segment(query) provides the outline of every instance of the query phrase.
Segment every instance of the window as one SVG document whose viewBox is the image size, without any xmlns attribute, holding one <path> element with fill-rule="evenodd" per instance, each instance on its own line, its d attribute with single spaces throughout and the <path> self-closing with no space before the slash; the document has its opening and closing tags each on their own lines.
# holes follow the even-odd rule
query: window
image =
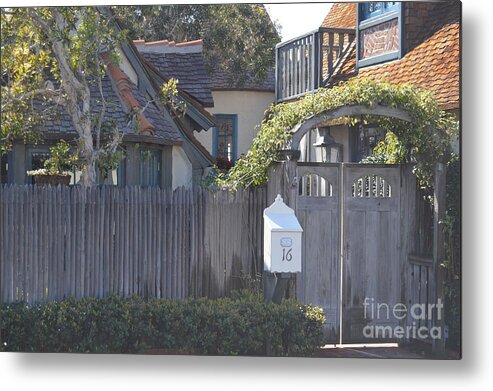
<svg viewBox="0 0 493 391">
<path fill-rule="evenodd" d="M 404 6 L 399 2 L 367 2 L 365 3 L 360 3 L 358 7 L 357 40 L 357 67 L 363 67 L 401 58 L 403 53 L 403 12 Z"/>
<path fill-rule="evenodd" d="M 49 148 L 47 147 L 37 147 L 35 148 L 29 148 L 27 155 L 27 171 L 40 169 L 44 168 L 44 164 L 46 160 L 50 157 Z M 27 179 L 26 180 L 27 184 L 33 184 L 33 176 L 27 176 L 26 172 Z"/>
<path fill-rule="evenodd" d="M 221 114 L 215 116 L 219 125 L 213 130 L 213 156 L 216 158 L 223 158 L 233 162 L 237 159 L 237 115 L 225 115 Z"/>
<path fill-rule="evenodd" d="M 367 126 L 360 125 L 359 129 L 359 133 L 358 148 L 357 146 L 358 154 L 356 162 L 366 158 L 372 154 L 374 149 L 379 142 L 384 140 L 386 132 L 384 130 L 371 125 L 365 125 Z"/>
<path fill-rule="evenodd" d="M 148 150 L 140 150 L 140 186 L 161 186 L 161 150 L 146 149 Z"/>
<path fill-rule="evenodd" d="M 26 170 L 27 171 L 36 170 L 44 168 L 44 163 L 50 156 L 49 146 L 43 146 L 39 147 L 27 148 Z M 74 168 L 73 170 L 69 172 L 71 176 L 70 185 L 75 185 L 80 179 L 80 174 L 82 173 Z M 28 176 L 26 172 L 26 184 L 33 184 L 34 180 L 32 176 Z"/>
<path fill-rule="evenodd" d="M 10 154 L 6 153 L 0 153 L 0 184 L 4 184 L 8 183 L 8 178 L 9 158 Z"/>
<path fill-rule="evenodd" d="M 390 12 L 397 11 L 399 6 L 399 2 L 368 2 L 360 4 L 361 10 L 361 21 L 367 20 L 384 14 Z"/>
</svg>

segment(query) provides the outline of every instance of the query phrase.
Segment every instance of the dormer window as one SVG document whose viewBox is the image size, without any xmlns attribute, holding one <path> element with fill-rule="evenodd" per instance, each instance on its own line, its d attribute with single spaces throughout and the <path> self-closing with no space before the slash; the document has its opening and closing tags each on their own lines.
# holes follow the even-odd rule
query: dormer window
<svg viewBox="0 0 493 391">
<path fill-rule="evenodd" d="M 368 2 L 364 3 L 359 3 L 357 10 L 357 66 L 359 68 L 401 58 L 402 57 L 403 37 L 403 6 L 401 2 Z"/>
<path fill-rule="evenodd" d="M 399 7 L 399 2 L 370 2 L 361 4 L 361 9 L 362 13 L 361 18 L 362 21 L 381 16 L 393 11 L 397 11 Z"/>
</svg>

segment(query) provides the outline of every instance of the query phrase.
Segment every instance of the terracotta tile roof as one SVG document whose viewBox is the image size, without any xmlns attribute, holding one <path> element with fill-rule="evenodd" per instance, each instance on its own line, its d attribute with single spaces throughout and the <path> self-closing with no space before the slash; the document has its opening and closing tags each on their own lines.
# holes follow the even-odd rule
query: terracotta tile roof
<svg viewBox="0 0 493 391">
<path fill-rule="evenodd" d="M 428 8 L 426 12 L 421 14 L 420 29 L 416 38 L 407 42 L 407 51 L 402 59 L 378 65 L 362 68 L 356 71 L 356 51 L 354 47 L 338 73 L 333 76 L 329 86 L 353 77 L 358 78 L 367 77 L 377 80 L 398 84 L 410 83 L 418 87 L 432 91 L 443 110 L 456 109 L 460 107 L 460 84 L 459 80 L 460 62 L 460 2 L 442 2 L 438 3 L 428 3 Z M 330 14 L 334 6 L 325 20 L 334 20 L 335 16 Z M 345 15 L 341 20 L 338 26 L 345 22 Z"/>
<path fill-rule="evenodd" d="M 333 3 L 333 4 L 323 22 L 321 27 L 346 28 L 355 28 L 356 20 L 356 3 Z"/>
<path fill-rule="evenodd" d="M 137 40 L 133 42 L 143 58 L 155 68 L 167 79 L 174 78 L 179 81 L 178 87 L 188 93 L 198 101 L 205 107 L 213 107 L 214 105 L 209 77 L 207 75 L 202 53 L 202 40 L 179 43 L 172 41 L 164 41 L 146 42 L 142 40 Z"/>
<path fill-rule="evenodd" d="M 132 92 L 132 83 L 130 79 L 120 68 L 110 61 L 107 53 L 103 53 L 102 57 L 107 66 L 107 69 L 116 86 L 122 100 L 129 111 L 135 110 L 139 112 L 142 108 Z M 155 135 L 155 127 L 149 122 L 143 112 L 138 115 L 139 132 L 140 134 L 149 135 Z"/>
<path fill-rule="evenodd" d="M 133 110 L 139 111 L 138 120 L 139 127 L 138 132 L 141 135 L 156 136 L 172 143 L 181 143 L 182 139 L 172 123 L 172 119 L 167 117 L 152 103 L 143 95 L 122 69 L 110 61 L 108 55 L 103 52 L 102 57 L 107 66 L 107 70 L 118 92 L 123 103 L 125 104 L 127 113 Z"/>
<path fill-rule="evenodd" d="M 177 43 L 174 41 L 163 40 L 159 41 L 147 42 L 144 40 L 135 40 L 133 41 L 136 46 L 140 45 L 151 46 L 161 46 L 180 47 L 199 46 L 203 46 L 203 42 L 200 38 L 199 40 L 189 41 L 187 42 Z"/>
</svg>

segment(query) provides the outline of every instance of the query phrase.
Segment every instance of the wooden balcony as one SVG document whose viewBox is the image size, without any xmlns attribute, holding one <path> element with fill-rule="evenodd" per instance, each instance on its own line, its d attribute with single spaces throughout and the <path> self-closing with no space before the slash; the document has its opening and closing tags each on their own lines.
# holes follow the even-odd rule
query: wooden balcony
<svg viewBox="0 0 493 391">
<path fill-rule="evenodd" d="M 350 47 L 355 44 L 355 29 L 327 28 L 323 27 L 304 35 L 276 45 L 276 101 L 280 102 L 295 99 L 326 85 L 333 73 Z"/>
</svg>

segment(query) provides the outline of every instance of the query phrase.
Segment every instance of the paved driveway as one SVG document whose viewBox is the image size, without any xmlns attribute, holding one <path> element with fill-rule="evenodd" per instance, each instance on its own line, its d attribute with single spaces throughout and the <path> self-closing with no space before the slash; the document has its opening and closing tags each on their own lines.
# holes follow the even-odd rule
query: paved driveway
<svg viewBox="0 0 493 391">
<path fill-rule="evenodd" d="M 396 344 L 350 344 L 346 345 L 327 345 L 320 349 L 320 351 L 315 357 L 332 358 L 364 358 L 387 359 L 434 359 L 439 358 L 432 355 L 429 345 L 419 345 L 399 346 Z M 446 356 L 441 358 L 450 359 L 456 359 L 460 358 L 458 354 L 454 352 L 447 352 Z"/>
</svg>

